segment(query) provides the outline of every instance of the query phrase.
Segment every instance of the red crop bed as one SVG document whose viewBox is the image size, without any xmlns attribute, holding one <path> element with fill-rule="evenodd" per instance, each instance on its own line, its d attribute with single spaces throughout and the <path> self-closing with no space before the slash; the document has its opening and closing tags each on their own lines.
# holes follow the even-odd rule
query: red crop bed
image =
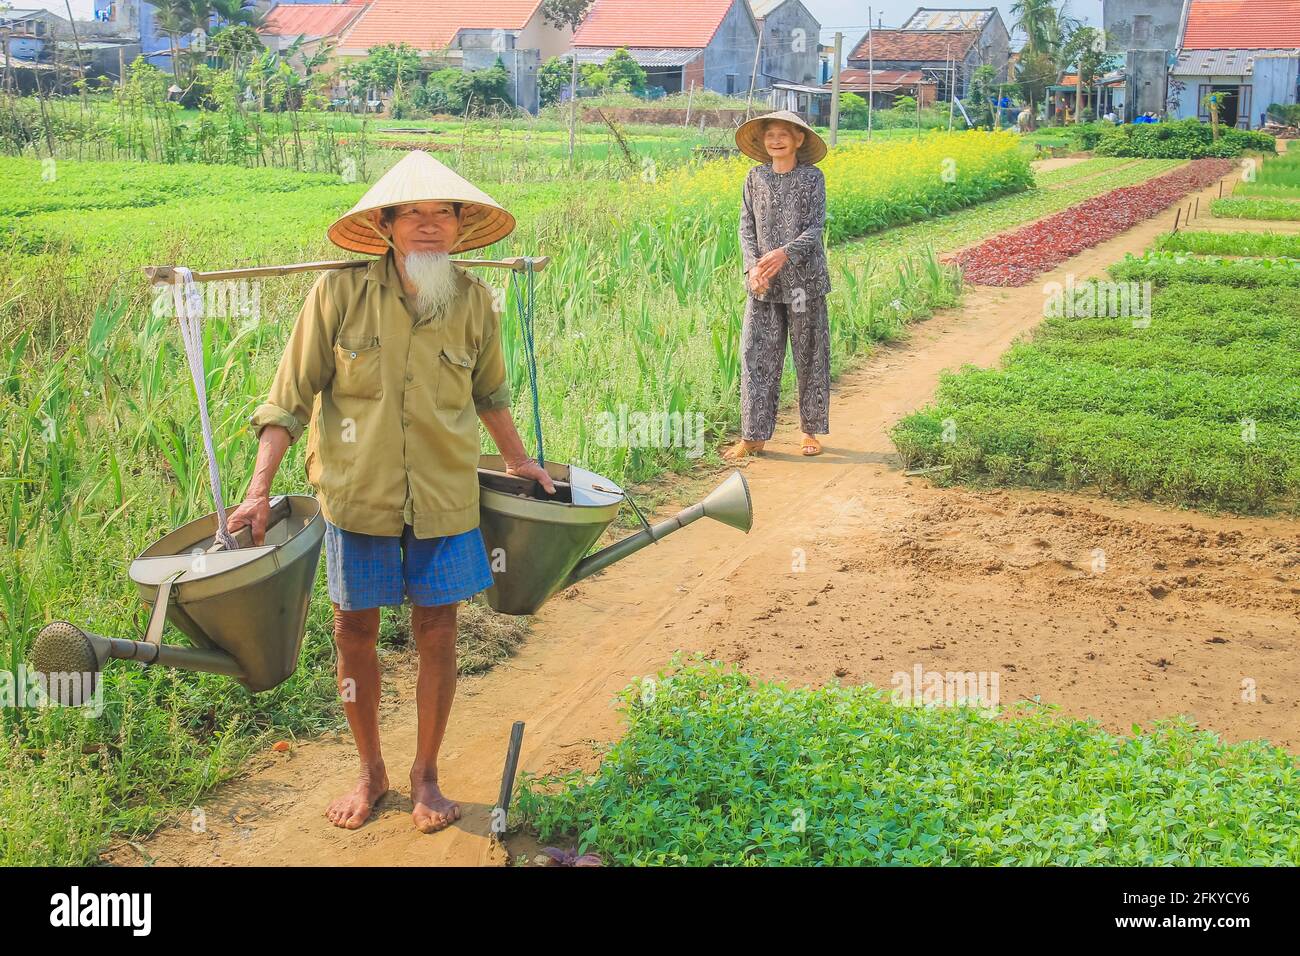
<svg viewBox="0 0 1300 956">
<path fill-rule="evenodd" d="M 1138 185 L 1120 188 L 1086 201 L 1014 232 L 1001 235 L 959 253 L 950 260 L 961 266 L 966 282 L 996 286 L 1023 286 L 1039 274 L 1091 247 L 1113 238 L 1138 223 L 1152 217 L 1189 193 L 1209 185 L 1236 167 L 1234 161 L 1223 159 L 1200 159 L 1168 174 Z"/>
</svg>

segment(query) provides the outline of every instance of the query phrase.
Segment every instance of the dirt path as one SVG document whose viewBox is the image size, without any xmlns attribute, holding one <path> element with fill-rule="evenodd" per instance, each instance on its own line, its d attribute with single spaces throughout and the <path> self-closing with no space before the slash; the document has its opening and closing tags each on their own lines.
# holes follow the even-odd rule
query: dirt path
<svg viewBox="0 0 1300 956">
<path fill-rule="evenodd" d="M 1300 221 L 1235 219 L 1236 218 L 1219 218 L 1205 215 L 1204 208 L 1200 217 L 1193 218 L 1190 223 L 1182 227 L 1182 231 L 1260 232 L 1267 232 L 1293 234 L 1300 233 Z"/>
<path fill-rule="evenodd" d="M 321 815 L 327 801 L 351 785 L 355 758 L 347 740 L 307 742 L 288 754 L 269 754 L 262 766 L 207 798 L 205 832 L 193 833 L 189 814 L 139 848 L 114 851 L 112 862 L 180 864 L 480 864 L 504 861 L 487 836 L 511 722 L 527 720 L 521 768 L 538 772 L 592 764 L 592 743 L 616 738 L 620 726 L 610 700 L 634 676 L 656 673 L 678 648 L 739 662 L 755 675 L 817 685 L 835 678 L 889 687 L 893 673 L 922 670 L 998 672 L 1003 704 L 1037 695 L 1074 715 L 1092 715 L 1114 731 L 1184 712 L 1230 739 L 1264 737 L 1300 749 L 1300 655 L 1296 655 L 1300 600 L 1300 522 L 1213 517 L 1069 494 L 939 489 L 901 474 L 887 432 L 891 425 L 930 397 L 942 371 L 967 363 L 990 365 L 1042 316 L 1041 282 L 1019 289 L 975 289 L 961 307 L 917 326 L 906 346 L 881 351 L 837 387 L 826 455 L 814 460 L 797 457 L 792 422 L 784 420 L 770 454 L 746 468 L 757 518 L 750 536 L 703 521 L 551 601 L 519 656 L 487 675 L 462 681 L 444 752 L 442 772 L 448 793 L 463 803 L 464 819 L 435 837 L 414 832 L 404 777 L 415 743 L 410 679 L 402 675 L 384 714 L 384 745 L 395 790 L 369 824 L 355 833 L 333 829 Z M 1127 251 L 1138 251 L 1173 223 L 1173 210 L 1067 263 L 1043 280 L 1098 274 Z"/>
</svg>

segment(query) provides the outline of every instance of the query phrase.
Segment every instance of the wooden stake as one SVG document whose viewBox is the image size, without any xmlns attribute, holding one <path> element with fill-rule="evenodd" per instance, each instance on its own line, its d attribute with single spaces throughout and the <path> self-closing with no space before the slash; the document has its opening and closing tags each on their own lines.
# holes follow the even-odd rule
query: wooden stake
<svg viewBox="0 0 1300 956">
<path fill-rule="evenodd" d="M 497 806 L 493 809 L 500 812 L 499 823 L 501 828 L 499 832 L 493 825 L 493 835 L 498 838 L 504 831 L 520 754 L 525 725 L 521 720 L 513 723 L 509 740 Z"/>
</svg>

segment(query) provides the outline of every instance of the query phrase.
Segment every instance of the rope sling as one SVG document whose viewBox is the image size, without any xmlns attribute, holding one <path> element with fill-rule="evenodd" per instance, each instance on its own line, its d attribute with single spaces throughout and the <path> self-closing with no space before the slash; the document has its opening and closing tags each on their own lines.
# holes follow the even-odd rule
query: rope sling
<svg viewBox="0 0 1300 956">
<path fill-rule="evenodd" d="M 202 435 L 208 464 L 209 480 L 217 517 L 217 529 L 214 538 L 227 550 L 238 549 L 238 544 L 226 529 L 226 513 L 207 402 L 202 330 L 203 296 L 189 268 L 176 267 L 176 280 L 173 286 L 173 299 L 199 409 Z"/>
</svg>

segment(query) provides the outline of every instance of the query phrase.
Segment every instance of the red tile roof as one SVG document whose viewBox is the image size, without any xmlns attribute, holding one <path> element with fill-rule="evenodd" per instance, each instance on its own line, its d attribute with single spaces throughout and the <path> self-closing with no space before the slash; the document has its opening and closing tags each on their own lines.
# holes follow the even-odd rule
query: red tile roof
<svg viewBox="0 0 1300 956">
<path fill-rule="evenodd" d="M 449 46 L 461 29 L 485 29 L 522 30 L 538 10 L 542 0 L 374 0 L 369 9 L 342 38 L 339 47 L 349 50 L 363 49 L 386 44 L 404 42 L 418 50 L 438 50 Z"/>
<path fill-rule="evenodd" d="M 1300 47 L 1300 0 L 1192 0 L 1181 46 L 1185 49 L 1288 49 Z"/>
<path fill-rule="evenodd" d="M 841 69 L 841 85 L 849 84 L 865 88 L 869 85 L 879 88 L 885 85 L 898 84 L 913 84 L 924 80 L 923 74 L 919 71 L 885 70 L 879 69 L 872 71 L 861 69 Z M 874 77 L 870 75 L 874 72 Z"/>
<path fill-rule="evenodd" d="M 272 8 L 258 29 L 258 33 L 281 36 L 332 36 L 338 33 L 355 19 L 365 8 L 364 0 L 356 2 L 336 3 L 280 4 Z"/>
<path fill-rule="evenodd" d="M 872 52 L 875 60 L 890 61 L 943 61 L 950 55 L 960 59 L 964 58 L 979 36 L 978 31 L 959 31 L 939 30 L 929 31 L 913 30 L 875 29 L 871 34 Z M 868 39 L 865 34 L 848 59 L 854 61 L 866 61 L 868 57 Z"/>
<path fill-rule="evenodd" d="M 573 36 L 573 46 L 658 48 L 702 48 L 708 45 L 733 4 L 744 0 L 690 0 L 689 4 L 676 0 L 596 0 L 583 23 Z"/>
</svg>

